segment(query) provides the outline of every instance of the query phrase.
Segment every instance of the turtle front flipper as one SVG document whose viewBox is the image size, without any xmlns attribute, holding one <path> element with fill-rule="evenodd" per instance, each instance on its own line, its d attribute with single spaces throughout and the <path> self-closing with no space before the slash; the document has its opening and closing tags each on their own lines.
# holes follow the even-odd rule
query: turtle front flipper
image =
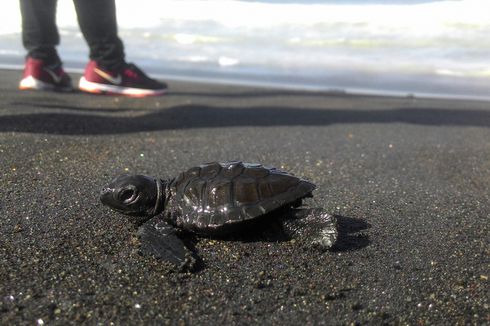
<svg viewBox="0 0 490 326">
<path fill-rule="evenodd" d="M 195 260 L 190 250 L 185 245 L 182 240 L 178 237 L 174 228 L 159 218 L 155 217 L 144 223 L 138 230 L 138 234 L 140 238 L 141 245 L 140 250 L 143 254 L 152 255 L 159 259 L 161 259 L 174 265 L 181 270 L 192 269 L 195 263 Z"/>
<path fill-rule="evenodd" d="M 332 215 L 324 212 L 322 208 L 314 208 L 310 209 L 295 209 L 293 212 L 293 217 L 290 216 L 282 220 L 283 231 L 290 237 L 298 240 L 305 245 L 309 247 L 318 248 L 323 251 L 332 248 L 336 241 L 338 234 L 335 217 Z"/>
</svg>

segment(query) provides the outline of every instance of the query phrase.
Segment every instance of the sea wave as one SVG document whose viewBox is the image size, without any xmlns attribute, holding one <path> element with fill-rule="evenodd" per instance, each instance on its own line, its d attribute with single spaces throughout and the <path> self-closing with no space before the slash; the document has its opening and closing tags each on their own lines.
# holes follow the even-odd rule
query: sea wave
<svg viewBox="0 0 490 326">
<path fill-rule="evenodd" d="M 275 80 L 280 82 L 297 84 L 304 83 L 318 86 L 386 90 L 419 93 L 425 89 L 441 93 L 454 94 L 455 90 L 461 94 L 490 93 L 490 38 L 490 22 L 487 14 L 490 10 L 490 0 L 440 1 L 248 1 L 226 0 L 203 1 L 149 0 L 119 0 L 117 4 L 120 33 L 125 42 L 128 58 L 139 63 L 150 73 L 218 78 L 230 80 Z M 57 21 L 63 41 L 59 49 L 68 67 L 83 67 L 88 52 L 76 22 L 72 1 L 59 1 Z M 3 3 L 3 23 L 0 27 L 0 62 L 22 62 L 20 36 L 20 16 L 16 0 Z"/>
</svg>

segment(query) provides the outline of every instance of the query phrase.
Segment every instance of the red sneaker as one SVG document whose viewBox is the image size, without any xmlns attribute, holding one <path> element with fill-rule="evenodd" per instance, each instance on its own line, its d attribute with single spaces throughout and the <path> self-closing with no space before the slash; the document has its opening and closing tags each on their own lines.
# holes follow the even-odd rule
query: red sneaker
<svg viewBox="0 0 490 326">
<path fill-rule="evenodd" d="M 73 90 L 71 79 L 63 70 L 61 64 L 53 66 L 45 64 L 43 60 L 36 59 L 28 57 L 25 64 L 23 77 L 19 85 L 19 89 L 24 90 L 47 90 L 68 92 Z"/>
<path fill-rule="evenodd" d="M 80 90 L 91 93 L 104 94 L 112 94 L 123 95 L 133 97 L 139 97 L 160 95 L 166 92 L 167 85 L 150 78 L 143 73 L 140 69 L 133 64 L 125 64 L 122 69 L 115 71 L 108 71 L 99 67 L 95 61 L 90 61 L 85 70 L 84 76 L 80 78 L 79 86 Z"/>
</svg>

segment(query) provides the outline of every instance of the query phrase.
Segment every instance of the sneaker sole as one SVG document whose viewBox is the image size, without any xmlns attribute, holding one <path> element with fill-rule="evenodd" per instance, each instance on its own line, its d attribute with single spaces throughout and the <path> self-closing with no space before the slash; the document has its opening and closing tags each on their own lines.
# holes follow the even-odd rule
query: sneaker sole
<svg viewBox="0 0 490 326">
<path fill-rule="evenodd" d="M 31 90 L 50 91 L 54 91 L 69 92 L 73 91 L 73 87 L 61 87 L 48 83 L 46 83 L 40 80 L 38 80 L 31 76 L 29 76 L 22 79 L 19 84 L 19 89 L 22 90 Z"/>
<path fill-rule="evenodd" d="M 81 77 L 79 84 L 79 88 L 81 91 L 96 94 L 122 95 L 130 97 L 137 97 L 156 96 L 165 94 L 166 90 L 167 89 L 157 90 L 142 89 L 136 88 L 118 86 L 96 83 L 88 81 L 85 77 Z"/>
</svg>

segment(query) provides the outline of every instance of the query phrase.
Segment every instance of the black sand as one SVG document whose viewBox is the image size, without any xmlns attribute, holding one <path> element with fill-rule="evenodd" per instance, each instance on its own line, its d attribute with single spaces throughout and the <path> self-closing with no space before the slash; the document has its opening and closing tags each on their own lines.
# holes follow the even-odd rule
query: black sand
<svg viewBox="0 0 490 326">
<path fill-rule="evenodd" d="M 490 323 L 489 292 L 490 102 L 373 97 L 285 91 L 171 82 L 169 95 L 144 100 L 72 94 L 21 92 L 15 89 L 20 72 L 0 70 L 0 324 L 110 324 L 287 324 L 343 324 L 480 325 Z M 268 163 L 310 179 L 319 185 L 310 206 L 321 206 L 339 216 L 340 242 L 332 253 L 307 252 L 295 243 L 262 240 L 238 241 L 195 239 L 195 248 L 205 262 L 197 273 L 178 273 L 153 258 L 138 256 L 134 225 L 99 204 L 98 189 L 115 175 L 125 172 L 174 177 L 182 169 L 207 161 L 232 159 Z"/>
</svg>

